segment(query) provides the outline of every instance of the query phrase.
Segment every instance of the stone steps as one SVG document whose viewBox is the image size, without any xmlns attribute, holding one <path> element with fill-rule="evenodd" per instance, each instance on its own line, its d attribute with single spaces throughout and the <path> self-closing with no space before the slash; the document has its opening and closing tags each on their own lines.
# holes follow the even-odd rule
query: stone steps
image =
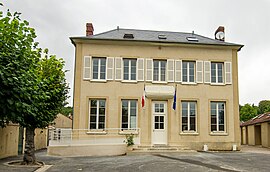
<svg viewBox="0 0 270 172">
<path fill-rule="evenodd" d="M 127 155 L 140 154 L 144 154 L 161 153 L 172 153 L 189 152 L 197 152 L 194 150 L 189 149 L 191 148 L 178 146 L 177 147 L 171 146 L 137 146 L 139 147 L 134 147 L 133 149 L 128 151 L 127 154 Z"/>
</svg>

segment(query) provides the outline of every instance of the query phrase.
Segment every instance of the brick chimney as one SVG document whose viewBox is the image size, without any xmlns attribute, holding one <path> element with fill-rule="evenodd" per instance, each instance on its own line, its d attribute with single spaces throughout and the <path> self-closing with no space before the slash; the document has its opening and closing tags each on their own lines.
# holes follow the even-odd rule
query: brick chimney
<svg viewBox="0 0 270 172">
<path fill-rule="evenodd" d="M 90 36 L 93 35 L 94 29 L 92 23 L 86 23 L 86 36 Z"/>
<path fill-rule="evenodd" d="M 217 30 L 215 32 L 215 38 L 216 40 L 225 41 L 225 30 L 224 26 L 219 26 Z"/>
</svg>

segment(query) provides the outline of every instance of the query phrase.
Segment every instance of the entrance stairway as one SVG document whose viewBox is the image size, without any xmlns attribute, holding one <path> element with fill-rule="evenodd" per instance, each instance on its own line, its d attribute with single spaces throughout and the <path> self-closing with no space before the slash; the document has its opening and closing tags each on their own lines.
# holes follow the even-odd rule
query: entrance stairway
<svg viewBox="0 0 270 172">
<path fill-rule="evenodd" d="M 152 146 L 140 146 L 134 147 L 126 153 L 128 154 L 126 155 L 140 154 L 144 154 L 167 153 L 172 153 L 189 152 L 196 152 L 196 151 L 191 149 L 187 147 L 181 146 L 175 146 L 159 145 L 156 145 Z"/>
</svg>

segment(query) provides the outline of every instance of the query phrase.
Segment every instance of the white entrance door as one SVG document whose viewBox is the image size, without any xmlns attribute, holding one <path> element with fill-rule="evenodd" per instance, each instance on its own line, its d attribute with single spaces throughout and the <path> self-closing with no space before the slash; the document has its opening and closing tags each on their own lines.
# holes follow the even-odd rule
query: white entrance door
<svg viewBox="0 0 270 172">
<path fill-rule="evenodd" d="M 166 120 L 167 114 L 167 102 L 165 101 L 155 101 L 152 103 L 153 121 L 152 119 L 153 123 L 152 128 L 153 128 L 152 139 L 152 144 L 167 144 L 167 118 Z"/>
</svg>

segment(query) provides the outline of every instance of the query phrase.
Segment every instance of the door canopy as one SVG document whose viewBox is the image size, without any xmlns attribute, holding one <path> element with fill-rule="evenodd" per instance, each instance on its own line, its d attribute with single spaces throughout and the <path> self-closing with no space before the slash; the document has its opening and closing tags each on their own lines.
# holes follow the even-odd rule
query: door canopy
<svg viewBox="0 0 270 172">
<path fill-rule="evenodd" d="M 168 86 L 156 85 L 152 85 L 150 86 L 145 86 L 145 94 L 147 98 L 157 99 L 162 100 L 170 99 L 174 97 L 174 94 L 175 90 L 173 86 Z"/>
</svg>

